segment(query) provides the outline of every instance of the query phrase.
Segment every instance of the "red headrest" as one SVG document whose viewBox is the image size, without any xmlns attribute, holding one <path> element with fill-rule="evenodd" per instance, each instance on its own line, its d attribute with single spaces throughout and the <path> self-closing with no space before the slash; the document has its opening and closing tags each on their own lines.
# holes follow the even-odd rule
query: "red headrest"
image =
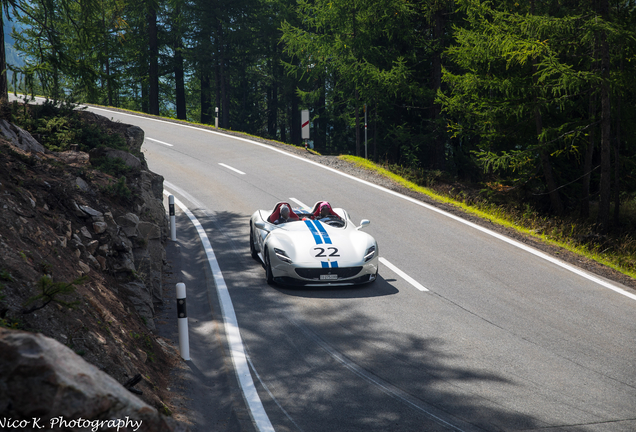
<svg viewBox="0 0 636 432">
<path fill-rule="evenodd" d="M 320 210 L 323 205 L 326 205 L 328 209 L 331 216 L 334 216 L 339 217 L 339 215 L 333 211 L 332 207 L 331 206 L 328 202 L 324 201 L 320 201 L 316 203 L 312 212 L 314 217 L 318 217 L 320 214 Z"/>
<path fill-rule="evenodd" d="M 287 205 L 287 206 L 290 210 L 289 220 L 300 220 L 299 216 L 295 214 L 291 206 L 286 202 L 280 202 L 275 205 L 275 206 L 274 210 L 270 216 L 267 218 L 268 222 L 273 223 L 280 218 L 280 209 L 283 205 Z"/>
</svg>

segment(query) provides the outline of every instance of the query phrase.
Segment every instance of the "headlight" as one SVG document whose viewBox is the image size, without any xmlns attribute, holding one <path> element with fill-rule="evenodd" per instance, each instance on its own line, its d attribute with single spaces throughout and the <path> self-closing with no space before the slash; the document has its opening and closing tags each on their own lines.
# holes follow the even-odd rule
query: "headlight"
<svg viewBox="0 0 636 432">
<path fill-rule="evenodd" d="M 293 263 L 292 262 L 292 261 L 288 256 L 285 251 L 284 251 L 280 249 L 274 248 L 274 251 L 276 255 L 280 260 L 289 264 Z"/>
<path fill-rule="evenodd" d="M 376 245 L 372 246 L 366 251 L 366 253 L 364 257 L 364 262 L 366 262 L 370 260 L 375 256 L 376 250 Z"/>
</svg>

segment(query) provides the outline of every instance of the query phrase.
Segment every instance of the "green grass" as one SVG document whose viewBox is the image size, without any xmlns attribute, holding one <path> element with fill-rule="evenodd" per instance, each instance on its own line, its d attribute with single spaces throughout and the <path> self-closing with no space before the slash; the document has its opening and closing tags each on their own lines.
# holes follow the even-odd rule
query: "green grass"
<svg viewBox="0 0 636 432">
<path fill-rule="evenodd" d="M 589 234 L 589 229 L 585 225 L 567 220 L 557 220 L 536 214 L 532 212 L 522 212 L 483 201 L 473 202 L 461 201 L 445 194 L 441 194 L 430 188 L 421 186 L 402 177 L 368 160 L 358 157 L 346 155 L 341 155 L 341 159 L 384 176 L 409 189 L 425 195 L 438 202 L 452 205 L 470 214 L 507 228 L 512 229 L 522 234 L 593 260 L 609 267 L 632 278 L 636 278 L 636 240 L 628 234 L 616 239 L 610 245 L 582 242 L 576 238 Z"/>
</svg>

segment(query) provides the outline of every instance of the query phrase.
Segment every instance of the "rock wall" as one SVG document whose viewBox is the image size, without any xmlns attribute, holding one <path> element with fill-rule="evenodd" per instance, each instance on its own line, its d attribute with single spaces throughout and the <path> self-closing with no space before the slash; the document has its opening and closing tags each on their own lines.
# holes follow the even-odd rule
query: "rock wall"
<svg viewBox="0 0 636 432">
<path fill-rule="evenodd" d="M 155 305 L 162 302 L 162 271 L 165 260 L 165 243 L 169 228 L 163 201 L 163 177 L 149 170 L 141 149 L 144 139 L 144 132 L 140 127 L 111 122 L 107 118 L 91 113 L 83 113 L 90 114 L 91 120 L 103 125 L 110 125 L 125 136 L 130 152 L 100 147 L 88 153 L 76 151 L 53 153 L 43 148 L 25 131 L 5 121 L 0 121 L 0 132 L 19 149 L 35 155 L 49 155 L 59 159 L 70 165 L 85 167 L 94 158 L 119 158 L 131 169 L 127 185 L 131 190 L 134 198 L 128 207 L 113 209 L 99 200 L 100 191 L 79 176 L 74 179 L 74 187 L 71 192 L 59 190 L 53 192 L 75 218 L 72 224 L 71 220 L 58 221 L 59 244 L 76 257 L 83 274 L 89 274 L 92 270 L 113 273 L 122 283 L 122 289 L 119 295 L 127 296 L 132 302 L 137 312 L 149 329 L 154 330 L 153 318 Z"/>
<path fill-rule="evenodd" d="M 175 347 L 154 334 L 154 308 L 162 299 L 161 275 L 165 257 L 164 246 L 168 231 L 168 223 L 163 204 L 163 178 L 149 171 L 142 153 L 143 131 L 137 127 L 111 122 L 104 117 L 84 112 L 83 119 L 122 136 L 129 146 L 128 152 L 106 150 L 99 158 L 103 167 L 105 157 L 118 157 L 132 168 L 125 172 L 125 187 L 114 177 L 96 169 L 89 153 L 75 151 L 53 152 L 45 149 L 26 132 L 8 123 L 0 123 L 0 327 L 32 332 L 15 336 L 0 335 L 0 429 L 25 430 L 1 423 L 9 418 L 65 416 L 68 421 L 76 415 L 93 420 L 134 412 L 169 415 L 178 407 L 172 403 L 170 372 L 181 360 Z M 83 366 L 81 361 L 45 338 L 56 340 L 122 385 L 140 377 L 134 389 L 151 410 L 130 398 L 129 392 L 96 376 L 95 369 Z M 154 422 L 162 431 L 166 422 L 145 417 L 148 425 Z M 67 290 L 55 294 L 51 287 Z M 81 430 L 70 427 L 55 430 Z"/>
<path fill-rule="evenodd" d="M 107 374 L 85 361 L 70 349 L 56 341 L 42 335 L 0 328 L 0 412 L 4 419 L 11 419 L 17 430 L 38 430 L 42 428 L 58 430 L 106 430 L 155 432 L 166 431 L 183 431 L 185 427 L 172 419 L 162 415 L 138 398 Z M 71 425 L 80 418 L 91 423 L 83 423 L 84 428 L 52 427 L 59 425 Z M 100 420 L 114 427 L 93 427 Z M 124 427 L 115 427 L 115 421 Z"/>
</svg>

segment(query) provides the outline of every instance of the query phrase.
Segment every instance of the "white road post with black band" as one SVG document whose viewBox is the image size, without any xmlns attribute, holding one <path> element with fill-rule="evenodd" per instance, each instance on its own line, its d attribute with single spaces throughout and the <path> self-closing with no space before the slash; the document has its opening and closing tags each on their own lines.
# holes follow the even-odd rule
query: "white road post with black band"
<svg viewBox="0 0 636 432">
<path fill-rule="evenodd" d="M 176 241 L 176 226 L 174 201 L 174 197 L 173 195 L 169 195 L 169 211 L 170 221 L 171 239 L 172 241 Z"/>
<path fill-rule="evenodd" d="M 188 324 L 186 302 L 186 287 L 184 283 L 176 283 L 176 289 L 177 305 L 178 323 L 179 345 L 180 353 L 182 358 L 187 361 L 191 360 L 189 352 L 189 343 Z"/>
</svg>

